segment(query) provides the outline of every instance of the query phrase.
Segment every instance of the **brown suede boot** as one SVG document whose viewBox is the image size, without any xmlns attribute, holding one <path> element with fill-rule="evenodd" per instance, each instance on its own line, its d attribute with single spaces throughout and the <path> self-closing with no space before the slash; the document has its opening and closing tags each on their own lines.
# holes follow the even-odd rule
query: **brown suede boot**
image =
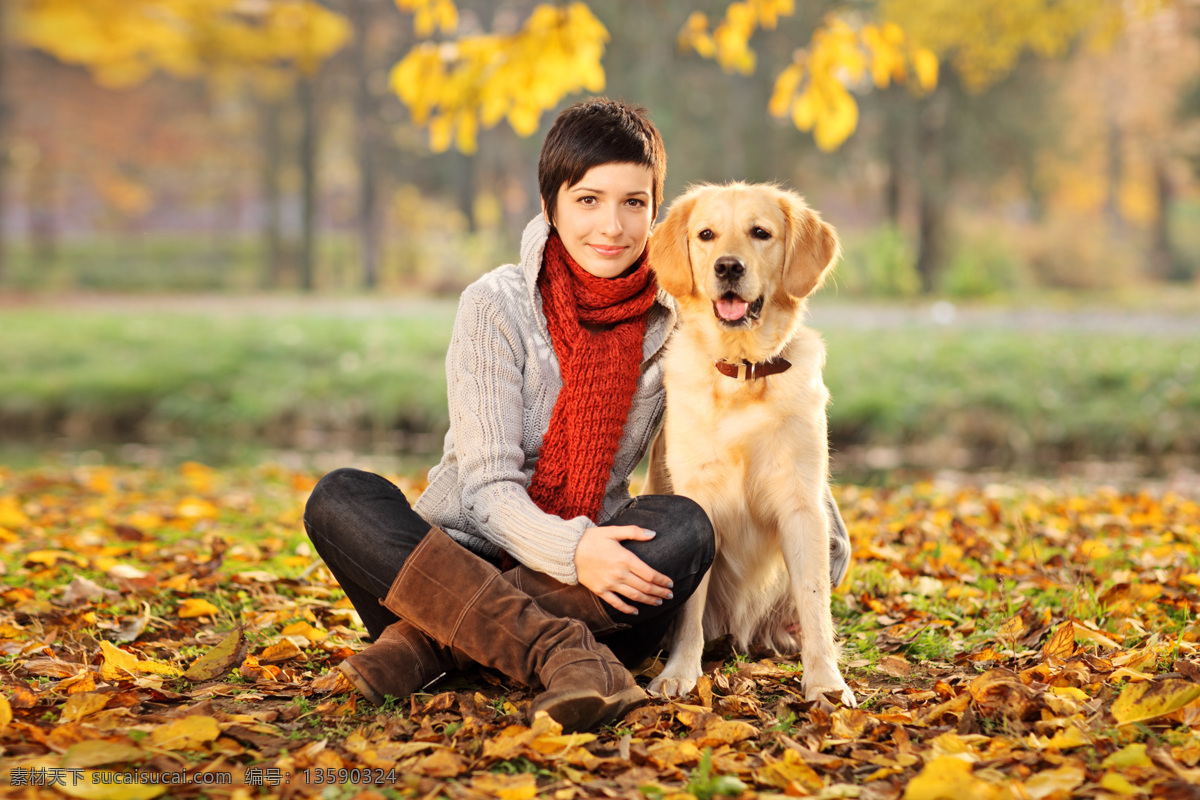
<svg viewBox="0 0 1200 800">
<path fill-rule="evenodd" d="M 387 696 L 405 697 L 421 689 L 451 669 L 464 666 L 456 660 L 449 649 L 441 645 L 403 619 L 386 628 L 372 645 L 342 661 L 338 668 L 349 681 L 375 706 L 383 705 Z"/>
<path fill-rule="evenodd" d="M 344 660 L 338 668 L 369 702 L 378 706 L 385 702 L 386 696 L 405 697 L 423 688 L 451 669 L 467 667 L 469 661 L 459 658 L 448 648 L 427 636 L 419 629 L 403 619 L 385 629 L 372 645 Z M 598 597 L 581 584 L 569 585 L 522 565 L 501 573 L 504 579 L 529 596 L 550 615 L 581 620 L 597 636 L 629 627 L 612 621 Z"/>
<path fill-rule="evenodd" d="M 437 527 L 432 529 L 408 558 L 382 604 L 455 652 L 531 686 L 541 683 L 547 691 L 535 699 L 530 712 L 544 710 L 568 731 L 585 730 L 610 721 L 648 697 L 617 658 L 604 646 L 596 642 L 588 627 L 577 619 L 553 616 L 541 608 L 532 598 L 509 583 L 495 567 L 462 547 Z"/>
</svg>

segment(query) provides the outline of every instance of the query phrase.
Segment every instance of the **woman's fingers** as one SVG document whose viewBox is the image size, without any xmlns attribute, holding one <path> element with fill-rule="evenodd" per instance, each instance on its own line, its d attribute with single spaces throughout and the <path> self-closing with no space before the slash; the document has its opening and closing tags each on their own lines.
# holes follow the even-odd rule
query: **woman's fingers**
<svg viewBox="0 0 1200 800">
<path fill-rule="evenodd" d="M 636 608 L 623 601 L 618 595 L 611 591 L 601 593 L 600 597 L 612 607 L 625 614 L 636 615 L 638 612 Z"/>
<path fill-rule="evenodd" d="M 646 591 L 652 591 L 665 598 L 670 600 L 673 582 L 669 577 L 653 569 L 639 558 L 634 556 L 629 568 L 632 575 L 652 586 L 654 588 L 647 588 Z"/>
<path fill-rule="evenodd" d="M 655 537 L 656 532 L 645 529 L 638 526 L 603 526 L 601 529 L 611 538 L 615 540 L 634 540 L 647 541 Z"/>
</svg>

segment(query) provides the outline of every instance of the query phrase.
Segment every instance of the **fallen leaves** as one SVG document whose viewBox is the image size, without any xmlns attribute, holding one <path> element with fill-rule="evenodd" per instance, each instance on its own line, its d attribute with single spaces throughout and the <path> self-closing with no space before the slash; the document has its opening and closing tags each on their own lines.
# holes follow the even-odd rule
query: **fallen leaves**
<svg viewBox="0 0 1200 800">
<path fill-rule="evenodd" d="M 0 748 L 0 797 L 33 791 L 64 769 L 62 793 L 82 797 L 302 797 L 347 785 L 359 797 L 525 798 L 857 796 L 866 800 L 1097 797 L 1187 797 L 1200 774 L 1200 509 L 1183 496 L 1070 491 L 1041 485 L 842 487 L 839 496 L 857 559 L 834 604 L 858 709 L 804 701 L 797 656 L 725 651 L 684 702 L 647 704 L 602 730 L 566 736 L 548 717 L 525 718 L 532 693 L 486 671 L 448 677 L 431 690 L 380 710 L 369 706 L 334 667 L 363 645 L 358 618 L 303 536 L 300 512 L 314 478 L 272 467 L 241 475 L 192 464 L 170 473 L 102 468 L 7 472 L 0 493 Z M 111 782 L 113 776 L 177 773 L 186 767 L 187 778 L 229 776 L 222 787 Z M 396 479 L 414 498 L 421 485 Z"/>
</svg>

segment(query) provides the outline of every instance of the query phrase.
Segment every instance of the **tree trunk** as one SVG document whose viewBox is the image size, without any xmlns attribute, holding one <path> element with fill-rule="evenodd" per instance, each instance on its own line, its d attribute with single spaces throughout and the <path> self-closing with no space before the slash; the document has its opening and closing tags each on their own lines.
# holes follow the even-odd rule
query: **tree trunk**
<svg viewBox="0 0 1200 800">
<path fill-rule="evenodd" d="M 1123 169 L 1123 132 L 1115 119 L 1109 121 L 1108 130 L 1108 194 L 1105 206 L 1106 215 L 1113 230 L 1119 234 L 1124 233 L 1124 221 L 1120 206 L 1120 192 Z"/>
<path fill-rule="evenodd" d="M 281 173 L 283 165 L 281 123 L 282 105 L 277 99 L 266 99 L 260 105 L 262 142 L 261 175 L 261 190 L 265 211 L 262 230 L 264 253 L 264 261 L 261 282 L 264 288 L 280 288 L 283 269 L 282 207 Z"/>
<path fill-rule="evenodd" d="M 1154 173 L 1157 202 L 1157 212 L 1153 228 L 1152 261 L 1155 267 L 1156 276 L 1171 282 L 1189 282 L 1193 277 L 1192 271 L 1176 250 L 1171 228 L 1171 220 L 1174 208 L 1175 191 L 1164 159 L 1160 157 L 1155 160 Z"/>
<path fill-rule="evenodd" d="M 43 152 L 31 171 L 28 199 L 30 222 L 31 261 L 41 273 L 42 279 L 55 268 L 57 259 L 57 221 L 56 206 L 57 196 L 56 185 L 58 176 L 53 154 Z"/>
<path fill-rule="evenodd" d="M 948 180 L 947 160 L 944 151 L 947 114 L 946 91 L 936 90 L 921 110 L 918 118 L 920 165 L 918 208 L 918 224 L 919 246 L 916 267 L 924 293 L 930 293 L 935 289 L 946 255 Z"/>
<path fill-rule="evenodd" d="M 372 69 L 370 34 L 375 0 L 355 0 L 350 4 L 355 31 L 357 79 L 355 105 L 360 183 L 360 190 L 358 222 L 360 243 L 360 261 L 363 288 L 374 289 L 378 284 L 379 259 L 381 234 L 377 200 L 376 159 L 379 136 L 378 106 L 373 97 L 370 84 Z"/>
<path fill-rule="evenodd" d="M 898 229 L 902 222 L 901 216 L 903 193 L 904 155 L 904 138 L 900 132 L 898 114 L 888 114 L 888 121 L 898 123 L 889 131 L 885 132 L 888 167 L 888 172 L 884 189 L 885 214 L 890 223 Z"/>
<path fill-rule="evenodd" d="M 300 261 L 300 276 L 301 288 L 308 293 L 315 289 L 315 237 L 317 190 L 317 147 L 316 74 L 302 76 L 299 85 L 299 97 L 302 119 L 302 127 L 300 141 L 300 166 L 302 174 L 302 205 Z"/>
<path fill-rule="evenodd" d="M 5 61 L 8 32 L 6 22 L 8 7 L 3 5 L 0 9 L 0 284 L 4 283 L 6 276 L 7 239 L 5 235 L 6 193 L 8 182 L 8 165 L 10 148 L 8 142 L 10 110 L 7 99 L 6 84 L 7 73 Z"/>
</svg>

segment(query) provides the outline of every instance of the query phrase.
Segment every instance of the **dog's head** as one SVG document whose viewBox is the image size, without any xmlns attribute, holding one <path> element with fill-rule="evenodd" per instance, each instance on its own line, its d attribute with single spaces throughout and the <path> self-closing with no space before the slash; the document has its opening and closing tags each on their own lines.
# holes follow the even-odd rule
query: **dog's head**
<svg viewBox="0 0 1200 800">
<path fill-rule="evenodd" d="M 792 308 L 819 287 L 841 251 L 835 231 L 807 206 L 798 194 L 770 185 L 737 183 L 723 186 L 702 185 L 689 190 L 675 202 L 651 238 L 650 260 L 661 286 L 680 301 L 710 301 L 715 322 L 724 330 L 751 330 L 759 325 L 764 307 L 773 304 Z"/>
</svg>

